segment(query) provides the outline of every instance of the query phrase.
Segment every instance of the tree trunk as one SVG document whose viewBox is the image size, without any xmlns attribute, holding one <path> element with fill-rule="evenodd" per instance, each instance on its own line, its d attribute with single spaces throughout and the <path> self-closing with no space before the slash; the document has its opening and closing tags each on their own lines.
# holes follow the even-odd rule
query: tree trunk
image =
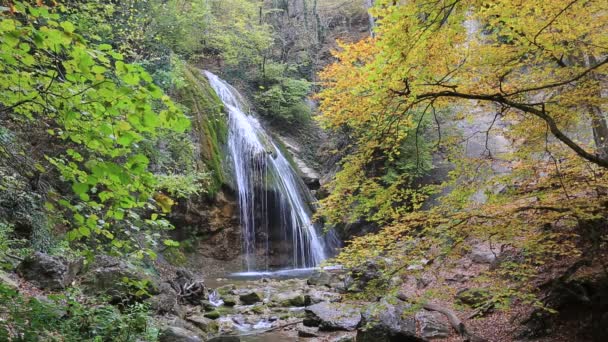
<svg viewBox="0 0 608 342">
<path fill-rule="evenodd" d="M 597 149 L 597 154 L 604 159 L 608 158 L 608 124 L 606 119 L 606 115 L 599 106 L 591 104 L 588 107 L 589 113 L 591 117 L 594 141 Z M 594 71 L 589 75 L 592 79 L 599 83 L 597 91 L 597 96 L 602 99 L 602 87 L 601 83 L 602 81 Z M 597 59 L 593 56 L 589 56 L 584 60 L 588 67 L 597 63 Z"/>
<path fill-rule="evenodd" d="M 369 13 L 369 11 L 374 5 L 374 0 L 365 0 L 365 4 L 367 11 L 368 9 L 369 26 L 370 36 L 373 38 L 375 35 L 374 31 L 375 25 L 375 19 L 371 13 Z"/>
</svg>

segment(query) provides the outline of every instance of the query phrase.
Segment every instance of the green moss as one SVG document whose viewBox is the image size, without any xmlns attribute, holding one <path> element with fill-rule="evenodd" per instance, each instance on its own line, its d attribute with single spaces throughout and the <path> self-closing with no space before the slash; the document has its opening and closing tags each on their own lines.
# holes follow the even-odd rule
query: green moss
<svg viewBox="0 0 608 342">
<path fill-rule="evenodd" d="M 193 131 L 199 143 L 200 149 L 200 168 L 211 171 L 212 177 L 208 192 L 209 196 L 213 196 L 220 188 L 225 181 L 225 173 L 224 166 L 222 161 L 223 157 L 222 145 L 226 143 L 228 131 L 227 120 L 223 104 L 214 91 L 206 78 L 198 69 L 190 66 L 185 66 L 182 71 L 185 82 L 184 86 L 177 90 L 180 102 L 188 108 L 192 117 Z"/>
</svg>

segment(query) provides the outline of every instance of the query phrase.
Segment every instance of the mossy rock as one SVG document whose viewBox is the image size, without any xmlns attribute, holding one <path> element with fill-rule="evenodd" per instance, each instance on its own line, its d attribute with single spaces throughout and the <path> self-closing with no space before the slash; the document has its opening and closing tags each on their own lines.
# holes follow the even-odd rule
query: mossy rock
<svg viewBox="0 0 608 342">
<path fill-rule="evenodd" d="M 220 313 L 216 310 L 213 311 L 207 312 L 204 315 L 204 317 L 214 320 L 220 318 Z"/>
<path fill-rule="evenodd" d="M 474 307 L 478 307 L 491 298 L 491 294 L 490 291 L 484 288 L 472 288 L 470 289 L 466 289 L 458 292 L 455 297 L 460 303 Z"/>
</svg>

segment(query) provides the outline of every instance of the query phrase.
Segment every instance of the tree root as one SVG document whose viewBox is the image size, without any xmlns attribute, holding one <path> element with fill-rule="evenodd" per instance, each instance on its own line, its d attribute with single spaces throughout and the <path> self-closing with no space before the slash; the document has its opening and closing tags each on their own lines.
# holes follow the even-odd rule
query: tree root
<svg viewBox="0 0 608 342">
<path fill-rule="evenodd" d="M 459 334 L 465 338 L 465 341 L 476 342 L 487 342 L 487 340 L 481 337 L 480 337 L 469 331 L 467 329 L 463 322 L 461 321 L 453 310 L 431 303 L 423 304 L 423 308 L 430 311 L 435 311 L 441 313 L 446 316 L 451 325 Z"/>
</svg>

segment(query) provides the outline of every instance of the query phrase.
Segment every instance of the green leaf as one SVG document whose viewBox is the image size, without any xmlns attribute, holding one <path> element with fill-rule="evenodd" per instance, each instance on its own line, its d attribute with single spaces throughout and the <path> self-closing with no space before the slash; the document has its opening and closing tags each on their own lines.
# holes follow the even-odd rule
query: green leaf
<svg viewBox="0 0 608 342">
<path fill-rule="evenodd" d="M 75 29 L 74 25 L 71 22 L 65 21 L 60 24 L 60 25 L 64 30 L 64 31 L 69 33 L 73 33 Z"/>
<path fill-rule="evenodd" d="M 180 245 L 180 243 L 176 241 L 168 239 L 165 239 L 163 242 L 163 244 L 169 247 L 179 247 Z"/>
<path fill-rule="evenodd" d="M 79 195 L 86 194 L 86 193 L 89 189 L 89 185 L 88 185 L 84 183 L 74 183 L 72 186 L 72 190 L 73 190 L 75 194 Z"/>
</svg>

